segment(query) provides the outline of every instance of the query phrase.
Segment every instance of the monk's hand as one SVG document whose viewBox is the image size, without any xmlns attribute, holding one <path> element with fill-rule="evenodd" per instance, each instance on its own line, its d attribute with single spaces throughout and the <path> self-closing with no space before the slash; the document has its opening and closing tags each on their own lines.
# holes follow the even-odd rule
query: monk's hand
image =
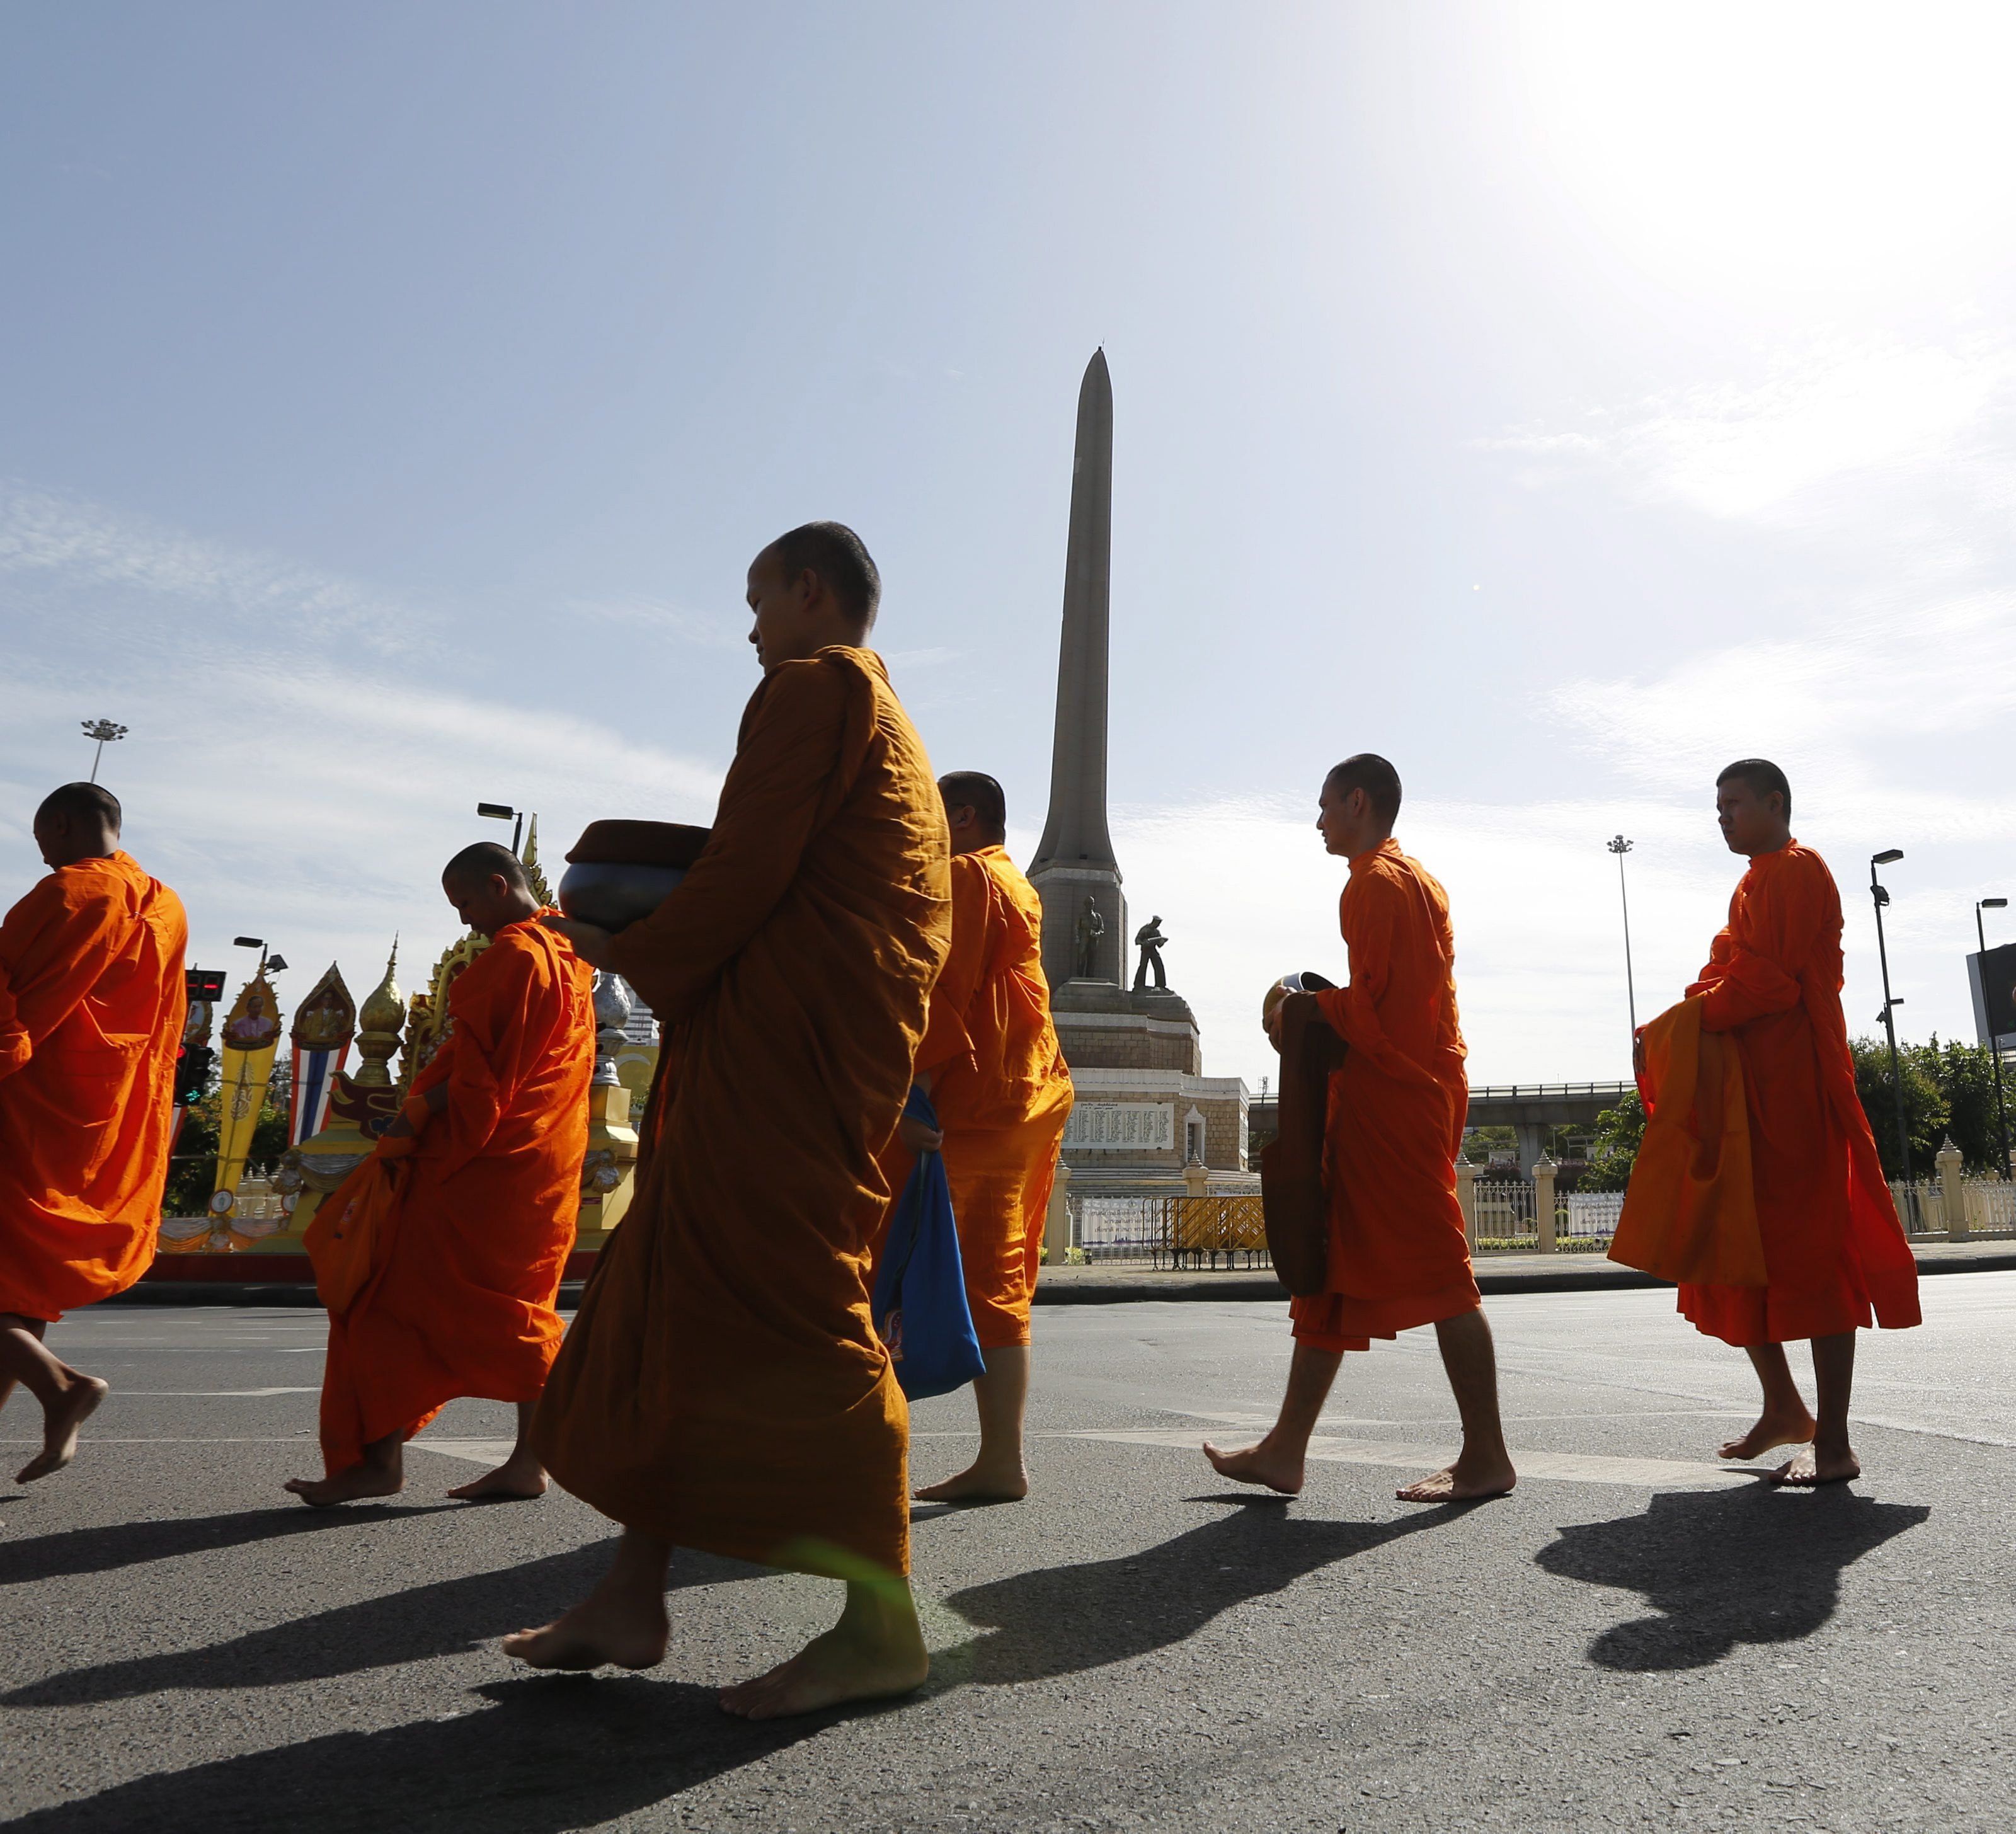
<svg viewBox="0 0 2016 1834">
<path fill-rule="evenodd" d="M 905 1115 L 899 1119 L 897 1131 L 899 1141 L 913 1152 L 919 1154 L 938 1151 L 942 1148 L 942 1133 Z"/>
<path fill-rule="evenodd" d="M 390 1121 L 378 1126 L 375 1137 L 380 1139 L 401 1139 L 412 1137 L 416 1130 L 410 1121 L 402 1112 Z"/>
<path fill-rule="evenodd" d="M 614 933 L 598 927 L 564 917 L 548 914 L 539 921 L 564 937 L 581 959 L 598 970 L 612 967 L 611 949 Z"/>
<path fill-rule="evenodd" d="M 1633 1058 L 1635 1077 L 1642 1079 L 1645 1072 L 1645 1046 L 1643 1032 L 1634 1033 Z"/>
</svg>

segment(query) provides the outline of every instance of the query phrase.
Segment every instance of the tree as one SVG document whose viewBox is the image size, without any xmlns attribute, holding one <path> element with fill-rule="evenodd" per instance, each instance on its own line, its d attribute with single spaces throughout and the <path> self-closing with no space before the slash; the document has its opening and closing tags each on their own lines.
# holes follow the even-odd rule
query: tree
<svg viewBox="0 0 2016 1834">
<path fill-rule="evenodd" d="M 1950 1104 L 1935 1073 L 1939 1065 L 1937 1040 L 1929 1046 L 1899 1045 L 1898 1056 L 1903 1080 L 1906 1127 L 1911 1162 L 1907 1173 L 1898 1167 L 1895 1086 L 1892 1079 L 1888 1047 L 1885 1040 L 1867 1036 L 1851 1040 L 1849 1047 L 1854 1062 L 1857 1092 L 1875 1140 L 1885 1177 L 1930 1179 L 1937 1174 L 1933 1159 L 1944 1141 L 1950 1122 Z"/>
<path fill-rule="evenodd" d="M 1625 1189 L 1643 1134 L 1647 1116 L 1640 1096 L 1634 1091 L 1628 1093 L 1616 1108 L 1600 1112 L 1589 1153 L 1587 1169 L 1582 1173 L 1575 1188 L 1583 1191 L 1616 1191 Z"/>
</svg>

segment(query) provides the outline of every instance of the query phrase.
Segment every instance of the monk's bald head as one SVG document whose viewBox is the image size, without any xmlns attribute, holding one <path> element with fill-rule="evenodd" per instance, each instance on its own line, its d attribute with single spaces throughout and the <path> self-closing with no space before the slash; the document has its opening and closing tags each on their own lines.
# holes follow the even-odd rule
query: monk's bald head
<svg viewBox="0 0 2016 1834">
<path fill-rule="evenodd" d="M 124 816 L 118 798 L 103 786 L 85 781 L 63 784 L 45 798 L 34 817 L 33 834 L 45 863 L 53 868 L 87 859 L 106 857 L 117 850 Z"/>
<path fill-rule="evenodd" d="M 956 855 L 1005 842 L 1005 794 L 999 783 L 987 773 L 970 771 L 949 772 L 938 783 L 951 831 L 953 852 Z"/>
<path fill-rule="evenodd" d="M 805 524 L 779 537 L 760 552 L 749 567 L 746 596 L 755 620 L 750 638 L 767 673 L 788 661 L 804 659 L 828 647 L 862 645 L 876 621 L 881 593 L 879 571 L 859 536 L 840 522 L 823 521 Z"/>
<path fill-rule="evenodd" d="M 1325 779 L 1319 798 L 1319 827 L 1329 853 L 1352 859 L 1376 847 L 1389 836 L 1401 805 L 1401 783 L 1394 766 L 1378 755 L 1355 754 L 1333 767 Z"/>
<path fill-rule="evenodd" d="M 1750 857 L 1777 851 L 1789 843 L 1791 798 L 1788 780 L 1781 768 L 1768 760 L 1754 758 L 1740 760 L 1725 768 L 1715 782 L 1718 824 L 1731 852 Z"/>
<path fill-rule="evenodd" d="M 499 928 L 534 917 L 539 907 L 523 863 L 508 848 L 487 841 L 466 846 L 451 859 L 441 874 L 444 892 L 463 921 L 473 929 L 493 937 Z"/>
</svg>

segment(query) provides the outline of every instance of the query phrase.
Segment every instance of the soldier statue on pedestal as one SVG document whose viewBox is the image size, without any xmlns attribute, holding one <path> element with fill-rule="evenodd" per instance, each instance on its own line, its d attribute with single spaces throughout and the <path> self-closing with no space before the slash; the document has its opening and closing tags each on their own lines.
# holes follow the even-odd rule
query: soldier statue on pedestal
<svg viewBox="0 0 2016 1834">
<path fill-rule="evenodd" d="M 1147 989 L 1148 976 L 1152 970 L 1155 990 L 1167 991 L 1168 984 L 1161 951 L 1168 939 L 1161 929 L 1159 915 L 1155 915 L 1136 935 L 1134 940 L 1140 954 L 1132 990 L 1140 993 Z"/>
</svg>

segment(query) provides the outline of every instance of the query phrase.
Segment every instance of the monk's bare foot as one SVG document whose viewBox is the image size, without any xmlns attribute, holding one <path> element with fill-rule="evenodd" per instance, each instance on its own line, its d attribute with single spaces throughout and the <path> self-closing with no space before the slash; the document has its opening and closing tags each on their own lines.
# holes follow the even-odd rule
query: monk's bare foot
<svg viewBox="0 0 2016 1834">
<path fill-rule="evenodd" d="M 1850 1448 L 1823 1450 L 1811 1444 L 1801 1447 L 1784 1465 L 1772 1474 L 1772 1482 L 1786 1487 L 1811 1487 L 1850 1481 L 1861 1475 L 1861 1467 Z"/>
<path fill-rule="evenodd" d="M 313 1508 L 325 1508 L 350 1501 L 385 1497 L 398 1494 L 403 1485 L 403 1471 L 361 1462 L 331 1476 L 319 1479 L 297 1479 L 288 1480 L 283 1487 Z"/>
<path fill-rule="evenodd" d="M 892 1608 L 880 1604 L 860 1610 L 851 1602 L 837 1627 L 815 1639 L 796 1656 L 758 1677 L 723 1691 L 719 1702 L 727 1713 L 752 1720 L 765 1720 L 809 1713 L 855 1701 L 895 1697 L 913 1692 L 929 1678 L 930 1662 L 913 1607 Z"/>
<path fill-rule="evenodd" d="M 633 1670 L 652 1667 L 663 1659 L 669 1640 L 669 1622 L 661 1589 L 651 1599 L 610 1587 L 605 1584 L 560 1618 L 542 1627 L 520 1631 L 502 1639 L 503 1652 L 535 1668 L 577 1671 L 609 1665 Z"/>
<path fill-rule="evenodd" d="M 1517 1485 L 1516 1472 L 1510 1461 L 1503 1458 L 1480 1458 L 1473 1461 L 1466 1456 L 1435 1474 L 1396 1490 L 1397 1499 L 1410 1502 L 1441 1504 L 1493 1498 L 1509 1494 Z"/>
<path fill-rule="evenodd" d="M 1816 1429 L 1816 1421 L 1802 1405 L 1796 1412 L 1767 1409 L 1748 1434 L 1722 1445 L 1718 1456 L 1726 1460 L 1745 1461 L 1755 1459 L 1766 1451 L 1781 1446 L 1804 1446 L 1811 1441 Z"/>
<path fill-rule="evenodd" d="M 1230 1451 L 1222 1450 L 1208 1440 L 1202 1444 L 1203 1453 L 1220 1475 L 1238 1482 L 1262 1486 L 1286 1495 L 1298 1495 L 1305 1481 L 1305 1457 L 1277 1448 L 1271 1436 L 1251 1447 Z"/>
<path fill-rule="evenodd" d="M 513 1456 L 501 1465 L 469 1483 L 450 1489 L 445 1494 L 454 1498 L 472 1501 L 536 1500 L 544 1496 L 549 1485 L 546 1472 L 535 1457 Z"/>
<path fill-rule="evenodd" d="M 41 1479 L 65 1468 L 74 1458 L 81 1425 L 97 1409 L 109 1393 L 109 1385 L 97 1378 L 76 1376 L 63 1396 L 45 1409 L 45 1441 L 43 1449 L 18 1472 L 16 1481 L 25 1483 Z"/>
<path fill-rule="evenodd" d="M 1011 1464 L 988 1465 L 977 1461 L 965 1471 L 939 1483 L 918 1489 L 913 1494 L 919 1501 L 956 1502 L 1004 1502 L 1023 1500 L 1028 1494 L 1029 1482 L 1025 1468 L 1018 1458 Z"/>
</svg>

